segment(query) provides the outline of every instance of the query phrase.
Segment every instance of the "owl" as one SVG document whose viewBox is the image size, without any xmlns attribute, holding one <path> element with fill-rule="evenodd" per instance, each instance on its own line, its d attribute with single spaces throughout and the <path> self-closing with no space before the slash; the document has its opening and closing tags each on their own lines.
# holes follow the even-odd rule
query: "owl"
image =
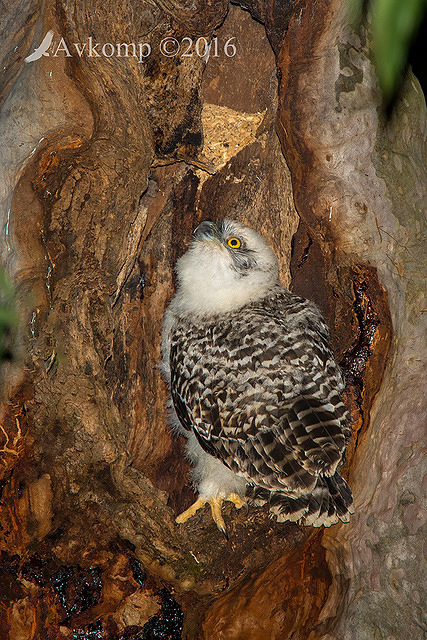
<svg viewBox="0 0 427 640">
<path fill-rule="evenodd" d="M 351 490 L 338 471 L 350 434 L 347 412 L 341 398 L 344 382 L 330 346 L 328 327 L 315 304 L 289 291 L 279 283 L 277 257 L 262 236 L 241 222 L 225 219 L 217 223 L 203 221 L 195 230 L 188 250 L 177 262 L 177 292 L 165 312 L 162 336 L 162 368 L 171 392 L 174 425 L 187 439 L 186 452 L 193 466 L 193 484 L 198 493 L 198 500 L 176 519 L 182 524 L 208 502 L 217 527 L 226 534 L 222 510 L 223 501 L 231 501 L 238 509 L 248 502 L 256 506 L 267 505 L 278 522 L 291 521 L 316 527 L 332 525 L 340 520 L 346 522 L 353 511 Z"/>
</svg>

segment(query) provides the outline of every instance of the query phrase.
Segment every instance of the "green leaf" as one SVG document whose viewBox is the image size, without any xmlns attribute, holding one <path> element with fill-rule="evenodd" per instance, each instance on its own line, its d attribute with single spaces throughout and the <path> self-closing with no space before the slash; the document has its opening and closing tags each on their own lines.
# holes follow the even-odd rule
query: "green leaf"
<svg viewBox="0 0 427 640">
<path fill-rule="evenodd" d="M 18 322 L 18 315 L 15 309 L 13 288 L 11 283 L 4 273 L 0 271 L 0 361 L 5 349 L 5 339 L 13 328 L 17 326 Z"/>
<path fill-rule="evenodd" d="M 372 0 L 371 6 L 373 45 L 379 82 L 386 103 L 392 98 L 402 74 L 407 61 L 409 45 L 417 30 L 427 5 L 427 0 Z"/>
</svg>

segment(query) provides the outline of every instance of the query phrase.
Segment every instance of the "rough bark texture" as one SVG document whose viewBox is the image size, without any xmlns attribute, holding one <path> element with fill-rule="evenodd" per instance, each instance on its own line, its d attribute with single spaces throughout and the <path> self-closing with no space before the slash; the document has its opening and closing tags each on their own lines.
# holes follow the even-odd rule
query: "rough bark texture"
<svg viewBox="0 0 427 640">
<path fill-rule="evenodd" d="M 409 75 L 391 121 L 382 118 L 366 32 L 357 35 L 347 24 L 341 1 L 245 2 L 246 11 L 222 2 L 68 2 L 39 2 L 4 3 L 0 131 L 3 142 L 0 201 L 2 262 L 15 282 L 22 324 L 14 337 L 15 360 L 1 365 L 2 509 L 0 515 L 0 635 L 11 640 L 41 638 L 162 638 L 344 640 L 422 638 L 425 631 L 422 563 L 426 516 L 422 506 L 425 451 L 423 378 L 422 215 L 426 208 L 426 119 L 424 99 L 416 79 Z M 158 367 L 162 313 L 174 290 L 173 266 L 199 220 L 225 216 L 240 218 L 265 234 L 279 256 L 283 283 L 318 303 L 330 325 L 335 349 L 347 378 L 346 397 L 353 416 L 354 435 L 348 451 L 347 474 L 355 495 L 356 512 L 350 523 L 319 531 L 274 523 L 263 509 L 250 509 L 247 514 L 226 507 L 229 542 L 218 532 L 205 510 L 180 527 L 173 518 L 194 500 L 181 441 L 170 434 L 165 408 L 166 392 Z M 145 58 L 102 54 L 102 43 L 149 43 L 152 52 Z M 29 64 L 23 61 L 51 28 L 55 32 L 49 55 Z M 210 40 L 215 33 L 218 45 L 206 63 L 194 47 L 199 35 Z M 192 55 L 167 56 L 161 48 L 165 38 L 175 38 Z M 237 55 L 228 58 L 223 47 L 233 37 Z M 88 43 L 81 56 L 72 43 Z M 71 54 L 58 47 L 62 36 Z"/>
<path fill-rule="evenodd" d="M 425 101 L 417 81 L 409 74 L 392 119 L 388 122 L 378 116 L 380 102 L 364 33 L 358 38 L 346 26 L 346 17 L 339 2 L 316 4 L 290 23 L 279 60 L 283 71 L 278 129 L 293 178 L 296 207 L 313 235 L 313 243 L 319 239 L 325 261 L 325 282 L 341 297 L 354 289 L 355 303 L 362 284 L 366 324 L 360 323 L 360 332 L 369 332 L 373 315 L 379 323 L 369 342 L 361 335 L 358 342 L 369 359 L 356 361 L 356 376 L 361 374 L 356 394 L 362 422 L 349 478 L 355 494 L 356 513 L 349 526 L 326 531 L 321 544 L 327 549 L 327 563 L 334 578 L 326 604 L 319 617 L 318 633 L 325 638 L 422 638 L 425 633 L 425 570 L 423 547 L 425 536 L 425 428 L 426 406 L 420 383 L 425 359 L 425 303 L 423 299 L 423 219 L 427 205 Z M 328 24 L 302 45 L 305 22 Z M 393 334 L 383 381 L 382 373 L 393 326 Z M 338 306 L 333 312 L 335 326 L 341 326 Z M 354 382 L 355 370 L 350 366 L 350 382 Z"/>
</svg>

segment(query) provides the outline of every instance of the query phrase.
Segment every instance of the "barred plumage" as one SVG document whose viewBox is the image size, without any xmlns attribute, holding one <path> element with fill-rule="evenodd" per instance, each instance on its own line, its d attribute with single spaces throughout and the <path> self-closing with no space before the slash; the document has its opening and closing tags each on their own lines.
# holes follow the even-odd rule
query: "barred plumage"
<svg viewBox="0 0 427 640">
<path fill-rule="evenodd" d="M 351 491 L 337 471 L 350 433 L 347 413 L 340 396 L 344 384 L 329 344 L 328 328 L 316 305 L 282 288 L 277 279 L 277 259 L 259 235 L 241 223 L 225 220 L 218 224 L 204 223 L 196 230 L 192 246 L 178 264 L 179 289 L 165 316 L 163 343 L 164 370 L 170 385 L 173 404 L 182 430 L 189 439 L 188 452 L 195 466 L 195 483 L 204 502 L 212 498 L 227 499 L 229 495 L 245 496 L 257 505 L 268 504 L 279 521 L 291 520 L 316 526 L 332 524 L 340 519 L 346 522 L 352 505 Z"/>
</svg>

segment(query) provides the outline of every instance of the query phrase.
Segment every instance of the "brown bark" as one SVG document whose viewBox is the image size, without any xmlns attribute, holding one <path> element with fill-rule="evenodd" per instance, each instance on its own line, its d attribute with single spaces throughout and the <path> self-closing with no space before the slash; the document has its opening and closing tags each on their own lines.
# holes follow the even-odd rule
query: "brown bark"
<svg viewBox="0 0 427 640">
<path fill-rule="evenodd" d="M 15 361 L 2 364 L 2 472 L 0 628 L 3 637 L 22 638 L 106 637 L 179 637 L 183 611 L 184 638 L 271 638 L 367 640 L 374 637 L 421 637 L 423 511 L 419 478 L 424 450 L 420 383 L 421 325 L 420 219 L 425 202 L 425 104 L 415 79 L 409 76 L 394 118 L 389 123 L 377 116 L 379 102 L 364 30 L 359 37 L 346 23 L 341 2 L 247 3 L 250 14 L 223 2 L 125 4 L 110 0 L 97 4 L 60 1 L 43 8 L 35 3 L 6 4 L 5 23 L 19 19 L 18 36 L 3 38 L 4 79 L 0 125 L 4 142 L 1 212 L 3 229 L 2 260 L 15 282 L 22 323 L 15 341 Z M 346 395 L 352 413 L 354 434 L 348 453 L 348 472 L 356 500 L 356 513 L 350 524 L 319 531 L 271 521 L 266 510 L 251 508 L 247 514 L 226 507 L 229 542 L 217 531 L 206 510 L 179 527 L 173 518 L 194 500 L 181 441 L 167 427 L 166 390 L 158 368 L 162 314 L 173 292 L 173 266 L 199 220 L 225 216 L 239 218 L 264 233 L 279 256 L 282 282 L 319 304 L 331 327 L 334 347 L 348 380 Z M 146 58 L 78 54 L 72 44 L 89 41 L 102 43 L 146 42 L 152 53 Z M 23 60 L 52 28 L 55 48 L 62 36 L 74 55 L 51 55 L 29 64 Z M 206 62 L 194 52 L 195 39 L 217 34 L 220 54 Z M 165 56 L 159 48 L 166 36 L 193 46 L 193 57 Z M 235 35 L 236 57 L 225 57 L 223 45 Z"/>
</svg>

